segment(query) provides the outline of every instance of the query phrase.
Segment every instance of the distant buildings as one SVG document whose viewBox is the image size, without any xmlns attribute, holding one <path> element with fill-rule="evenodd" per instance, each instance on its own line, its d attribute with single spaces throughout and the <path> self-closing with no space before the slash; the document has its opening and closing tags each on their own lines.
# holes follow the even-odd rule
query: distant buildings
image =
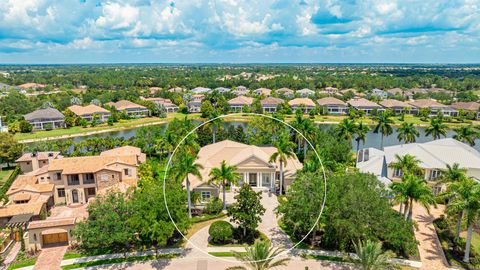
<svg viewBox="0 0 480 270">
<path fill-rule="evenodd" d="M 201 112 L 201 104 L 203 100 L 205 97 L 205 95 L 201 94 L 194 94 L 196 95 L 192 95 L 192 100 L 189 102 L 187 104 L 188 111 L 192 113 L 196 113 Z"/>
<path fill-rule="evenodd" d="M 47 130 L 61 128 L 65 128 L 65 117 L 61 112 L 56 109 L 52 108 L 47 108 L 43 109 L 39 109 L 28 114 L 24 115 L 25 120 L 29 122 L 33 127 L 34 130 Z"/>
<path fill-rule="evenodd" d="M 273 113 L 277 111 L 278 105 L 284 103 L 284 100 L 279 98 L 271 97 L 266 97 L 266 98 L 260 101 L 264 113 Z"/>
<path fill-rule="evenodd" d="M 106 122 L 111 115 L 111 112 L 103 108 L 93 104 L 91 104 L 86 106 L 74 105 L 73 105 L 67 108 L 76 115 L 84 119 L 88 122 L 92 122 L 95 117 L 96 117 L 96 121 L 100 122 L 101 123 Z"/>
<path fill-rule="evenodd" d="M 271 89 L 265 88 L 259 88 L 253 91 L 254 94 L 259 95 L 270 96 L 272 91 Z"/>
<path fill-rule="evenodd" d="M 348 112 L 348 107 L 346 103 L 339 99 L 332 97 L 326 97 L 318 100 L 317 101 L 317 102 L 320 107 L 321 113 L 327 114 L 338 115 L 347 114 Z"/>
<path fill-rule="evenodd" d="M 443 113 L 443 115 L 448 116 L 455 116 L 459 115 L 457 110 L 446 105 L 440 103 L 432 99 L 416 99 L 418 100 L 410 101 L 409 104 L 417 108 L 419 109 L 417 110 L 424 109 L 428 109 L 430 112 L 429 116 L 434 116 L 438 115 L 439 112 Z"/>
<path fill-rule="evenodd" d="M 371 92 L 371 96 L 375 97 L 379 99 L 386 99 L 388 95 L 388 93 L 383 90 L 377 88 L 373 88 Z"/>
<path fill-rule="evenodd" d="M 315 95 L 315 91 L 305 88 L 300 90 L 299 90 L 296 92 L 300 97 L 305 98 L 310 97 Z"/>
<path fill-rule="evenodd" d="M 383 110 L 383 107 L 374 102 L 368 100 L 364 98 L 355 98 L 347 101 L 348 104 L 356 110 L 365 112 L 366 115 L 372 115 L 374 112 Z"/>
<path fill-rule="evenodd" d="M 243 108 L 246 106 L 250 108 L 253 103 L 254 98 L 243 96 L 239 96 L 237 97 L 232 99 L 228 101 L 229 107 L 230 105 L 230 110 L 234 112 L 243 112 Z"/>
<path fill-rule="evenodd" d="M 280 88 L 276 90 L 275 89 L 275 93 L 289 99 L 293 97 L 294 95 L 294 91 L 288 88 Z"/>
<path fill-rule="evenodd" d="M 117 102 L 110 102 L 105 105 L 107 105 L 115 108 L 117 111 L 126 113 L 129 116 L 135 118 L 141 118 L 149 116 L 150 112 L 147 108 L 141 105 L 132 102 L 127 100 L 121 100 Z"/>
<path fill-rule="evenodd" d="M 408 103 L 393 99 L 387 99 L 380 102 L 381 107 L 382 106 L 386 109 L 388 109 L 397 114 L 402 113 L 413 114 L 417 114 L 419 110 L 415 107 L 409 104 Z"/>
<path fill-rule="evenodd" d="M 314 102 L 311 99 L 307 98 L 296 98 L 294 99 L 289 101 L 288 103 L 291 107 L 293 111 L 294 111 L 300 108 L 304 113 L 308 113 L 316 107 Z"/>
<path fill-rule="evenodd" d="M 189 90 L 194 94 L 202 94 L 209 93 L 213 90 L 212 89 L 203 87 L 196 87 L 196 88 Z"/>
<path fill-rule="evenodd" d="M 161 105 L 165 107 L 166 112 L 170 113 L 177 112 L 179 108 L 176 104 L 175 104 L 169 99 L 155 97 L 153 98 L 143 98 L 143 100 L 149 101 L 154 103 L 155 104 Z"/>
</svg>

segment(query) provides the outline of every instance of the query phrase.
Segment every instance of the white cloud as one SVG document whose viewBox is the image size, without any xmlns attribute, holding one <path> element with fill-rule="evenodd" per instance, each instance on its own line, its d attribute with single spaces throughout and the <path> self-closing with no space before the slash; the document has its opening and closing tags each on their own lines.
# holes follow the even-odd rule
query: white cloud
<svg viewBox="0 0 480 270">
<path fill-rule="evenodd" d="M 97 26 L 112 29 L 112 30 L 125 29 L 129 28 L 135 25 L 139 15 L 139 9 L 128 4 L 124 5 L 117 3 L 107 2 L 103 7 L 103 15 L 98 18 L 95 22 Z"/>
</svg>

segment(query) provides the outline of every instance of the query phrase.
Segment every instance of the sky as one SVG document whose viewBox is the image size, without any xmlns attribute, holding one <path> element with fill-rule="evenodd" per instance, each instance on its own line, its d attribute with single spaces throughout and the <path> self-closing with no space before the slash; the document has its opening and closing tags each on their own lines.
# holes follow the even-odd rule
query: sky
<svg viewBox="0 0 480 270">
<path fill-rule="evenodd" d="M 115 63 L 480 63 L 480 0 L 257 0 L 106 0 L 0 0 L 0 64 Z"/>
</svg>

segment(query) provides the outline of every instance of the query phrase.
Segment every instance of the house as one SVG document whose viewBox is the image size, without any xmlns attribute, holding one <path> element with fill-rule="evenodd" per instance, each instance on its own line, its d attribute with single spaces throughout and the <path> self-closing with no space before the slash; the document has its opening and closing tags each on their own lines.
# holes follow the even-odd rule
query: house
<svg viewBox="0 0 480 270">
<path fill-rule="evenodd" d="M 398 96 L 403 96 L 404 92 L 403 89 L 399 88 L 394 88 L 386 90 L 387 94 L 389 97 Z"/>
<path fill-rule="evenodd" d="M 323 97 L 325 98 L 318 99 L 317 102 L 320 107 L 322 112 L 325 114 L 331 114 L 335 115 L 346 114 L 348 113 L 348 107 L 346 103 L 339 99 L 332 97 Z"/>
<path fill-rule="evenodd" d="M 20 167 L 20 168 L 23 173 L 27 173 L 49 165 L 50 161 L 54 159 L 58 159 L 63 158 L 60 154 L 60 152 L 38 152 L 34 153 L 24 153 L 21 157 L 16 160 L 16 162 Z"/>
<path fill-rule="evenodd" d="M 417 108 L 409 104 L 408 103 L 393 99 L 387 99 L 380 102 L 380 105 L 386 109 L 388 109 L 397 114 L 405 113 L 410 114 L 417 114 L 418 112 Z"/>
<path fill-rule="evenodd" d="M 476 102 L 457 102 L 452 104 L 451 103 L 451 107 L 459 111 L 459 112 L 462 111 L 474 113 L 476 118 L 480 118 L 480 103 Z"/>
<path fill-rule="evenodd" d="M 284 103 L 284 100 L 279 98 L 271 97 L 267 97 L 260 101 L 264 113 L 272 113 L 277 111 L 278 105 Z"/>
<path fill-rule="evenodd" d="M 331 95 L 336 94 L 339 90 L 338 88 L 334 87 L 325 87 L 325 91 L 329 94 Z"/>
<path fill-rule="evenodd" d="M 461 168 L 465 168 L 469 177 L 480 180 L 480 153 L 473 148 L 463 143 L 451 138 L 446 138 L 423 143 L 415 143 L 398 145 L 385 147 L 383 151 L 373 148 L 362 149 L 358 152 L 357 159 L 357 168 L 362 172 L 371 173 L 381 178 L 387 178 L 392 181 L 398 181 L 403 175 L 403 171 L 388 167 L 391 163 L 396 161 L 395 155 L 403 156 L 408 154 L 413 156 L 420 160 L 419 166 L 423 171 L 423 177 L 432 187 L 435 194 L 437 194 L 445 188 L 444 184 L 437 181 L 448 164 L 451 166 L 455 163 L 459 164 Z"/>
<path fill-rule="evenodd" d="M 315 91 L 311 90 L 307 88 L 306 88 L 299 90 L 295 93 L 299 94 L 300 97 L 306 98 L 312 96 L 316 95 L 315 94 Z"/>
<path fill-rule="evenodd" d="M 33 127 L 34 130 L 47 130 L 61 128 L 65 128 L 65 117 L 61 112 L 56 109 L 52 108 L 47 108 L 43 109 L 40 109 L 24 115 L 25 120 L 29 122 Z"/>
<path fill-rule="evenodd" d="M 253 103 L 254 99 L 250 97 L 242 96 L 238 96 L 228 101 L 228 103 L 230 106 L 230 110 L 234 112 L 243 112 L 243 110 L 244 106 L 251 107 L 251 106 Z"/>
<path fill-rule="evenodd" d="M 375 97 L 379 99 L 386 99 L 388 95 L 389 94 L 385 91 L 381 89 L 375 88 L 371 90 L 370 96 L 371 96 Z"/>
<path fill-rule="evenodd" d="M 294 95 L 294 91 L 288 88 L 280 88 L 275 91 L 275 93 L 281 96 L 285 96 L 284 97 L 289 99 L 293 97 Z"/>
<path fill-rule="evenodd" d="M 117 111 L 126 113 L 129 116 L 135 118 L 141 118 L 149 116 L 150 112 L 147 108 L 141 105 L 132 102 L 127 100 L 121 100 L 117 102 L 110 102 L 105 105 L 107 105 L 115 108 Z"/>
<path fill-rule="evenodd" d="M 74 217 L 67 217 L 65 218 L 61 218 L 33 221 L 28 224 L 27 231 L 24 236 L 25 249 L 28 251 L 33 252 L 40 250 L 46 245 L 63 244 L 69 245 L 73 244 L 75 240 L 71 231 L 74 227 L 78 219 Z"/>
<path fill-rule="evenodd" d="M 218 87 L 213 90 L 220 92 L 218 93 L 224 93 L 229 92 L 232 90 L 229 88 L 222 87 Z"/>
<path fill-rule="evenodd" d="M 355 109 L 359 111 L 364 111 L 366 115 L 371 115 L 376 111 L 383 111 L 383 107 L 377 104 L 364 98 L 355 98 L 348 100 L 347 103 L 348 104 Z"/>
<path fill-rule="evenodd" d="M 192 93 L 197 94 L 201 94 L 208 93 L 212 92 L 212 89 L 203 87 L 197 87 L 195 88 L 190 90 Z"/>
<path fill-rule="evenodd" d="M 233 91 L 231 92 L 237 96 L 243 96 L 247 94 L 248 93 L 248 89 L 244 86 L 239 86 Z"/>
<path fill-rule="evenodd" d="M 200 149 L 196 163 L 203 167 L 200 169 L 201 179 L 193 175 L 189 175 L 192 191 L 200 193 L 201 201 L 205 202 L 214 197 L 217 197 L 219 193 L 219 188 L 212 184 L 208 184 L 209 174 L 212 169 L 218 167 L 223 160 L 229 165 L 237 168 L 236 172 L 240 174 L 239 185 L 248 184 L 254 188 L 275 191 L 279 183 L 280 166 L 279 162 L 270 162 L 270 158 L 276 151 L 276 147 L 249 145 L 228 140 L 227 140 L 205 146 Z M 287 189 L 294 179 L 297 171 L 303 167 L 295 155 L 294 157 L 288 157 L 283 169 L 284 177 L 284 187 Z M 235 189 L 235 185 L 231 188 Z"/>
<path fill-rule="evenodd" d="M 411 101 L 408 103 L 414 107 L 418 108 L 418 110 L 423 109 L 427 109 L 431 110 L 429 116 L 434 116 L 438 115 L 439 112 L 441 112 L 446 116 L 457 116 L 459 112 L 455 109 L 446 105 L 440 103 L 432 99 L 416 99 L 418 100 Z"/>
<path fill-rule="evenodd" d="M 168 89 L 168 92 L 175 93 L 182 93 L 186 90 L 184 88 L 178 87 L 175 87 Z M 153 94 L 155 93 L 150 93 Z"/>
<path fill-rule="evenodd" d="M 161 105 L 165 108 L 166 112 L 169 113 L 177 112 L 179 108 L 176 104 L 175 104 L 169 99 L 162 98 L 156 97 L 152 97 L 154 98 L 143 98 L 143 100 L 153 102 L 154 104 Z"/>
<path fill-rule="evenodd" d="M 426 90 L 430 93 L 439 93 L 446 94 L 452 96 L 453 96 L 454 92 L 453 91 L 442 88 L 433 87 Z"/>
<path fill-rule="evenodd" d="M 91 122 L 92 121 L 95 116 L 97 121 L 102 123 L 108 121 L 108 119 L 111 115 L 111 112 L 103 108 L 93 104 L 92 104 L 85 106 L 73 105 L 67 108 L 71 111 L 76 115 L 89 122 Z"/>
<path fill-rule="evenodd" d="M 271 89 L 265 88 L 259 88 L 253 91 L 254 94 L 259 95 L 270 96 L 272 91 Z"/>
<path fill-rule="evenodd" d="M 196 113 L 201 112 L 201 104 L 203 100 L 205 97 L 205 95 L 201 94 L 194 94 L 196 95 L 192 95 L 192 100 L 189 102 L 187 104 L 188 111 L 192 113 Z"/>
<path fill-rule="evenodd" d="M 409 99 L 413 99 L 415 94 L 426 94 L 428 93 L 427 89 L 423 88 L 412 88 L 408 90 L 405 90 L 403 95 Z"/>
<path fill-rule="evenodd" d="M 315 109 L 316 105 L 315 104 L 311 99 L 307 98 L 296 98 L 294 99 L 289 101 L 288 103 L 291 107 L 294 112 L 296 109 L 301 108 L 302 110 L 305 114 L 310 112 L 311 110 Z"/>
</svg>

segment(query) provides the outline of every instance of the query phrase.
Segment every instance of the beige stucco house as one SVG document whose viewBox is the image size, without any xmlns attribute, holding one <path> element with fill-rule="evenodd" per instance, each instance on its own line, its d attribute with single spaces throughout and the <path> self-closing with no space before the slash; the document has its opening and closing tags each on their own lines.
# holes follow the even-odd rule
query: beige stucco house
<svg viewBox="0 0 480 270">
<path fill-rule="evenodd" d="M 72 244 L 75 240 L 73 236 L 71 231 L 74 227 L 76 223 L 76 217 L 69 217 L 67 218 L 62 218 L 33 221 L 28 224 L 27 231 L 24 235 L 25 250 L 33 252 L 40 250 L 44 247 L 50 245 L 54 245 L 63 244 L 68 245 Z"/>
<path fill-rule="evenodd" d="M 245 144 L 228 140 L 219 142 L 202 147 L 198 154 L 196 163 L 202 165 L 201 173 L 202 179 L 192 175 L 189 176 L 192 191 L 200 193 L 202 202 L 207 202 L 210 198 L 218 196 L 219 192 L 219 187 L 207 183 L 210 178 L 209 174 L 212 169 L 220 166 L 221 163 L 224 159 L 228 165 L 237 167 L 237 171 L 240 175 L 239 185 L 246 183 L 256 189 L 261 189 L 274 191 L 279 184 L 278 181 L 280 173 L 280 166 L 279 162 L 269 162 L 271 155 L 276 152 L 276 148 L 269 146 L 258 146 Z M 287 164 L 284 164 L 284 185 L 287 189 L 294 179 L 298 170 L 302 169 L 302 165 L 296 157 L 292 157 L 287 159 Z M 234 184 L 233 189 L 236 189 Z"/>
</svg>

